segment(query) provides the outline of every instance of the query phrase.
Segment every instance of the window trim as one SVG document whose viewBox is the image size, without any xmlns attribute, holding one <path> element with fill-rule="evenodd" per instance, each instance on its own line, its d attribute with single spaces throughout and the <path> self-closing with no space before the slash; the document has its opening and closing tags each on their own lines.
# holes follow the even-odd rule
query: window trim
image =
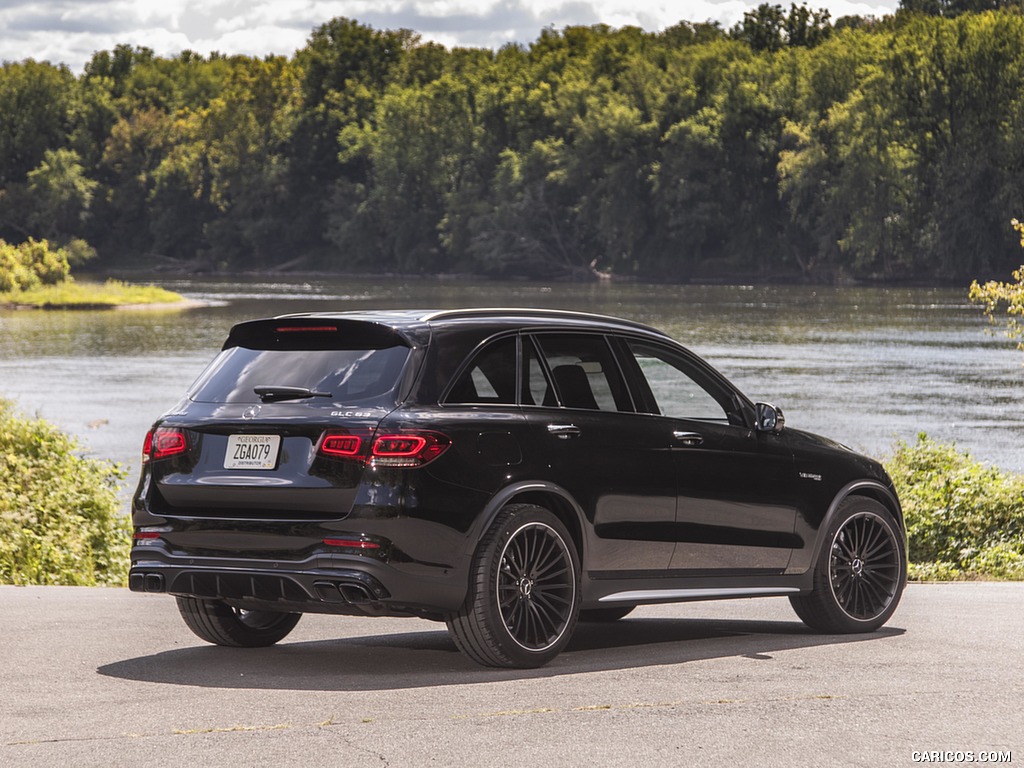
<svg viewBox="0 0 1024 768">
<path fill-rule="evenodd" d="M 547 380 L 558 402 L 557 406 L 526 405 L 522 407 L 548 408 L 556 407 L 560 409 L 588 413 L 611 414 L 629 414 L 636 415 L 640 413 L 637 409 L 637 402 L 622 365 L 613 341 L 615 336 L 606 332 L 575 329 L 553 329 L 531 330 L 523 334 L 530 337 L 545 374 Z M 616 374 L 629 410 L 624 410 L 617 407 L 612 410 L 567 407 L 555 382 L 551 367 L 545 355 L 541 339 L 545 336 L 560 336 L 598 338 L 603 340 Z M 613 399 L 616 393 L 612 390 Z"/>
<path fill-rule="evenodd" d="M 442 391 L 438 401 L 439 407 L 482 407 L 515 408 L 521 405 L 521 393 L 518 386 L 522 376 L 522 347 L 521 332 L 517 330 L 499 332 L 480 341 L 466 356 Z M 480 355 L 488 349 L 486 348 L 512 337 L 515 341 L 515 403 L 495 402 L 476 402 L 454 401 L 449 400 L 456 385 L 464 375 L 468 373 Z"/>
<path fill-rule="evenodd" d="M 636 392 L 645 409 L 657 407 L 657 401 L 637 362 L 630 344 L 641 344 L 663 351 L 667 358 L 677 361 L 680 372 L 689 377 L 720 405 L 725 417 L 725 421 L 720 421 L 664 415 L 658 411 L 640 410 L 637 414 L 679 421 L 692 421 L 751 429 L 753 406 L 749 399 L 730 384 L 724 376 L 684 347 L 639 335 L 618 334 L 614 336 L 616 353 L 622 357 L 628 387 Z"/>
</svg>

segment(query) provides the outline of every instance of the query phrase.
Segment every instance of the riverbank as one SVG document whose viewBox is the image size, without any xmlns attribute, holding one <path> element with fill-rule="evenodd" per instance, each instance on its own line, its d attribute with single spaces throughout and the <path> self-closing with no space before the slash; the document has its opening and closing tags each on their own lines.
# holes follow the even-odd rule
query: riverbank
<svg viewBox="0 0 1024 768">
<path fill-rule="evenodd" d="M 91 273 L 98 279 L 111 274 L 142 280 L 157 279 L 212 281 L 251 280 L 388 280 L 451 283 L 479 283 L 516 285 L 545 284 L 583 285 L 599 283 L 681 286 L 786 286 L 867 288 L 931 288 L 960 289 L 966 296 L 968 283 L 956 279 L 928 276 L 906 277 L 892 280 L 859 278 L 843 273 L 834 273 L 810 275 L 799 271 L 759 273 L 732 270 L 722 271 L 701 271 L 684 278 L 679 276 L 631 275 L 587 269 L 535 275 L 499 275 L 461 271 L 428 273 L 394 271 L 309 269 L 290 262 L 286 267 L 240 270 L 211 270 L 191 262 L 181 262 L 141 268 L 108 264 L 95 265 L 96 271 Z"/>
<path fill-rule="evenodd" d="M 0 308 L 15 309 L 43 309 L 47 310 L 62 309 L 87 310 L 184 308 L 196 304 L 186 300 L 182 295 L 153 285 L 139 285 L 111 279 L 103 283 L 73 281 L 69 280 L 55 285 L 47 285 L 22 291 L 11 291 L 0 294 Z"/>
</svg>

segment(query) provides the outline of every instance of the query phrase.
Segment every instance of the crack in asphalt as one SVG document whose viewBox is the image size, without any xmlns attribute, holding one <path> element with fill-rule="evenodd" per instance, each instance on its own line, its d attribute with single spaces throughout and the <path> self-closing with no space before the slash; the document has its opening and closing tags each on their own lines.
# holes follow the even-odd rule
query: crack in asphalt
<svg viewBox="0 0 1024 768">
<path fill-rule="evenodd" d="M 46 739 L 35 739 L 6 742 L 2 745 L 6 747 L 66 743 L 83 743 L 155 738 L 170 736 L 192 736 L 212 734 L 298 730 L 317 728 L 324 729 L 348 724 L 329 719 L 321 722 L 294 725 L 289 723 L 266 725 L 243 725 L 199 727 L 188 729 L 175 729 L 167 731 L 136 733 L 125 733 L 113 735 L 100 735 L 85 737 L 70 737 Z M 362 721 L 363 725 L 373 721 L 365 717 Z M 386 760 L 381 756 L 386 765 Z"/>
</svg>

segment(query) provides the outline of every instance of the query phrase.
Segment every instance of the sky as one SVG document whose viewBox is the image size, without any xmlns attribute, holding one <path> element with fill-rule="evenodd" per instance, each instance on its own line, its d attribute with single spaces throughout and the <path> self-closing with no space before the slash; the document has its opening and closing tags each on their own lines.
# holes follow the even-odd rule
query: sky
<svg viewBox="0 0 1024 768">
<path fill-rule="evenodd" d="M 412 29 L 424 40 L 454 46 L 498 48 L 509 42 L 528 44 L 536 39 L 543 28 L 603 23 L 613 27 L 637 26 L 653 33 L 684 20 L 693 22 L 716 21 L 729 28 L 763 0 L 0 0 L 0 61 L 19 61 L 27 58 L 66 64 L 78 73 L 96 50 L 108 50 L 121 43 L 152 48 L 159 56 L 171 56 L 188 49 L 204 54 L 291 55 L 304 45 L 312 29 L 336 16 L 345 16 L 378 29 Z M 807 0 L 808 7 L 829 9 L 833 20 L 845 15 L 884 15 L 894 12 L 899 0 Z M 770 0 L 788 8 L 791 0 Z"/>
</svg>

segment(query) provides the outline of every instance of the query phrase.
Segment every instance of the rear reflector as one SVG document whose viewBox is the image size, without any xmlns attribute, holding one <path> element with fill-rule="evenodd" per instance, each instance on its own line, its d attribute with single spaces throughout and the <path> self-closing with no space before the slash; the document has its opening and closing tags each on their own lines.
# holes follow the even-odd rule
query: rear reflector
<svg viewBox="0 0 1024 768">
<path fill-rule="evenodd" d="M 358 539 L 346 539 L 326 538 L 322 541 L 326 545 L 336 547 L 357 549 L 366 550 L 373 550 L 380 549 L 380 543 Z"/>
<path fill-rule="evenodd" d="M 133 535 L 133 539 L 138 540 L 151 540 L 160 538 L 161 533 L 152 531 L 136 531 Z"/>
</svg>

